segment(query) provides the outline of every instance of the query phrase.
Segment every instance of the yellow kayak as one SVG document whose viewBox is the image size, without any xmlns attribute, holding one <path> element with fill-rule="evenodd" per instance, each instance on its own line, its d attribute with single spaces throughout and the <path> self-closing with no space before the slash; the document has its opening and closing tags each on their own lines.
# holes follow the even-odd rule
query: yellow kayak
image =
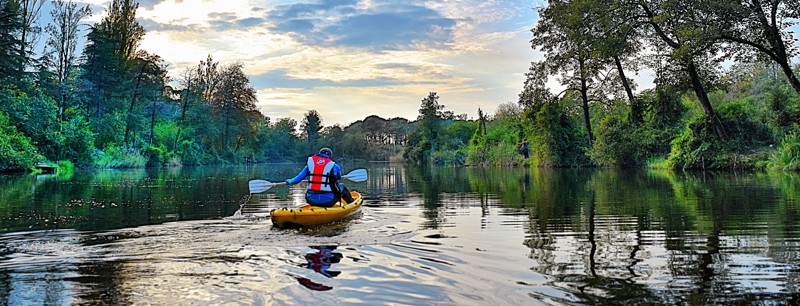
<svg viewBox="0 0 800 306">
<path fill-rule="evenodd" d="M 289 226 L 307 226 L 323 224 L 348 217 L 356 213 L 361 207 L 364 199 L 360 193 L 351 191 L 350 193 L 355 200 L 347 205 L 343 200 L 332 207 L 320 207 L 307 204 L 303 206 L 288 208 L 274 209 L 270 212 L 272 221 L 275 226 L 282 228 Z"/>
</svg>

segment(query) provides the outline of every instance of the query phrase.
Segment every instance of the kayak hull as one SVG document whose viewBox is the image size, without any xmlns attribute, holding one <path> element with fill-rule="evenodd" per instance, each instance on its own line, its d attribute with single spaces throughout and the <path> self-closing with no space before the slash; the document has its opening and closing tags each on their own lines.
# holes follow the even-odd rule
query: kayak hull
<svg viewBox="0 0 800 306">
<path fill-rule="evenodd" d="M 351 216 L 359 211 L 363 202 L 363 198 L 361 194 L 357 192 L 351 192 L 352 197 L 355 199 L 352 203 L 346 204 L 343 200 L 332 207 L 320 207 L 307 204 L 303 206 L 289 208 L 273 209 L 270 213 L 272 222 L 274 226 L 281 228 L 296 226 L 310 226 L 323 224 L 346 218 Z"/>
</svg>

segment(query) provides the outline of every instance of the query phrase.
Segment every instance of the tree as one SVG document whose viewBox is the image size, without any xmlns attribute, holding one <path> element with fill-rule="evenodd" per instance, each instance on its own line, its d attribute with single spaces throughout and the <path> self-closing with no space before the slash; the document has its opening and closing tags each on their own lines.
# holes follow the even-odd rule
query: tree
<svg viewBox="0 0 800 306">
<path fill-rule="evenodd" d="M 436 92 L 430 92 L 428 96 L 422 100 L 418 118 L 419 123 L 418 131 L 427 136 L 430 141 L 432 150 L 436 149 L 441 126 L 440 125 L 441 119 L 446 115 L 442 111 L 446 106 L 439 104 L 438 100 L 439 98 Z"/>
<path fill-rule="evenodd" d="M 723 1 L 708 1 L 714 4 L 710 6 L 713 18 L 709 18 L 708 22 L 722 29 L 719 34 L 723 40 L 749 47 L 741 50 L 740 59 L 751 61 L 758 58 L 755 54 L 761 54 L 778 64 L 795 91 L 800 95 L 800 81 L 793 72 L 791 59 L 799 53 L 790 27 L 797 24 L 795 20 L 800 19 L 800 5 L 797 1 L 767 0 Z"/>
<path fill-rule="evenodd" d="M 180 116 L 178 119 L 177 125 L 178 125 L 175 137 L 175 147 L 177 147 L 182 135 L 183 131 L 188 128 L 187 116 L 187 112 L 192 105 L 198 103 L 201 99 L 199 87 L 199 79 L 196 69 L 186 68 L 178 81 L 182 88 L 178 90 L 179 94 L 179 101 L 181 105 L 180 112 Z"/>
<path fill-rule="evenodd" d="M 714 67 L 718 67 L 719 59 L 713 58 L 716 53 L 714 35 L 716 29 L 710 28 L 699 22 L 708 9 L 703 1 L 652 0 L 648 1 L 621 0 L 630 1 L 628 8 L 638 14 L 641 23 L 648 25 L 658 40 L 655 44 L 664 46 L 671 50 L 669 60 L 673 64 L 679 67 L 689 78 L 689 82 L 697 97 L 702 109 L 714 128 L 717 136 L 721 139 L 727 138 L 727 134 L 709 99 L 706 81 L 714 72 Z M 621 4 L 621 8 L 626 6 Z"/>
<path fill-rule="evenodd" d="M 59 97 L 57 98 L 59 110 L 61 114 L 60 119 L 64 121 L 63 112 L 67 102 L 67 88 L 66 84 L 67 78 L 75 66 L 76 59 L 75 50 L 78 42 L 77 31 L 80 20 L 91 15 L 91 10 L 88 5 L 81 8 L 71 1 L 55 0 L 53 2 L 54 8 L 50 13 L 53 23 L 47 25 L 45 30 L 50 36 L 46 42 L 47 47 L 55 54 L 55 61 L 50 70 L 54 72 L 58 85 Z"/>
<path fill-rule="evenodd" d="M 561 74 L 561 84 L 567 87 L 565 91 L 577 91 L 580 95 L 583 118 L 588 142 L 591 146 L 593 139 L 589 108 L 590 102 L 602 100 L 604 95 L 602 88 L 595 85 L 600 77 L 600 71 L 604 66 L 604 62 L 596 56 L 597 51 L 593 41 L 599 32 L 596 24 L 583 20 L 592 4 L 588 1 L 576 1 L 570 2 L 558 0 L 559 1 L 549 1 L 549 6 L 539 9 L 540 20 L 533 30 L 532 48 L 539 49 L 545 53 L 546 60 L 542 64 L 548 66 L 545 71 Z"/>
<path fill-rule="evenodd" d="M 300 127 L 301 127 L 302 132 L 306 139 L 309 149 L 312 149 L 317 144 L 319 137 L 319 133 L 323 128 L 322 121 L 319 114 L 316 110 L 309 110 L 304 116 Z"/>
<path fill-rule="evenodd" d="M 20 57 L 24 59 L 24 60 L 20 69 L 24 71 L 32 56 L 34 48 L 42 29 L 35 25 L 37 24 L 42 6 L 45 0 L 16 0 L 19 2 L 20 8 L 22 26 L 19 34 L 21 43 L 18 50 Z"/>
<path fill-rule="evenodd" d="M 416 163 L 420 163 L 429 158 L 430 154 L 438 149 L 439 141 L 439 137 L 441 130 L 441 122 L 443 118 L 448 116 L 452 117 L 452 113 L 443 111 L 445 106 L 438 103 L 439 98 L 436 92 L 430 92 L 428 96 L 422 99 L 417 120 L 417 128 L 409 138 L 409 142 L 404 150 L 403 157 Z"/>
<path fill-rule="evenodd" d="M 211 54 L 210 53 L 205 61 L 201 61 L 197 68 L 198 88 L 199 86 L 200 95 L 207 101 L 212 101 L 217 85 L 220 81 L 219 76 L 219 62 L 214 62 Z"/>
<path fill-rule="evenodd" d="M 622 86 L 630 105 L 630 118 L 635 122 L 641 123 L 643 119 L 641 102 L 635 98 L 633 91 L 635 83 L 627 78 L 623 64 L 627 64 L 637 70 L 640 61 L 636 59 L 636 55 L 644 48 L 644 38 L 638 24 L 632 21 L 631 12 L 620 8 L 614 1 L 605 1 L 589 0 L 587 22 L 596 24 L 600 34 L 594 39 L 593 43 L 598 52 L 597 56 L 602 59 L 611 60 L 616 69 L 617 79 Z"/>
<path fill-rule="evenodd" d="M 107 106 L 111 99 L 124 101 L 129 95 L 134 72 L 134 59 L 136 55 L 136 50 L 145 33 L 143 28 L 136 20 L 135 14 L 138 4 L 130 0 L 113 0 L 108 9 L 108 15 L 104 17 L 102 21 L 90 27 L 87 37 L 87 45 L 84 51 L 85 62 L 83 66 L 85 71 L 85 78 L 90 81 L 99 92 L 101 97 L 94 102 L 94 114 L 97 119 L 102 115 L 106 106 L 113 108 L 121 106 L 112 104 Z"/>
<path fill-rule="evenodd" d="M 134 85 L 131 91 L 131 95 L 127 114 L 123 141 L 123 145 L 128 145 L 130 140 L 130 131 L 140 128 L 142 117 L 140 110 L 142 105 L 137 105 L 138 100 L 143 97 L 148 98 L 154 105 L 150 108 L 151 122 L 151 143 L 152 141 L 152 127 L 154 126 L 155 116 L 157 108 L 156 103 L 163 98 L 163 89 L 167 80 L 166 77 L 166 65 L 162 59 L 157 55 L 151 54 L 145 51 L 140 51 L 137 57 L 133 61 L 138 67 L 135 71 L 134 79 L 135 77 Z"/>
<path fill-rule="evenodd" d="M 22 15 L 18 1 L 10 0 L 0 0 L 0 81 L 6 82 L 10 80 L 12 84 L 22 78 L 22 64 L 24 66 L 25 58 L 19 55 L 19 50 L 24 45 L 18 35 L 22 28 Z"/>
<path fill-rule="evenodd" d="M 256 110 L 255 102 L 257 101 L 255 89 L 250 85 L 248 76 L 243 72 L 243 63 L 238 62 L 224 67 L 219 72 L 219 83 L 211 101 L 213 106 L 220 112 L 224 122 L 224 130 L 221 144 L 222 148 L 229 148 L 232 137 L 237 132 L 232 128 L 241 128 L 243 124 L 248 123 L 235 120 L 244 116 L 244 112 Z"/>
</svg>

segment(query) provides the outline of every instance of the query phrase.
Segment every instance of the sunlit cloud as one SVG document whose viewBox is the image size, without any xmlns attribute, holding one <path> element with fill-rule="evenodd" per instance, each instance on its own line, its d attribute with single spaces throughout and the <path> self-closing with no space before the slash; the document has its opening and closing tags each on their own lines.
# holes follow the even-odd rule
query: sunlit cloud
<svg viewBox="0 0 800 306">
<path fill-rule="evenodd" d="M 382 1 L 370 0 L 328 1 L 264 1 L 153 0 L 141 1 L 137 16 L 147 32 L 140 46 L 149 52 L 159 55 L 170 64 L 170 75 L 176 78 L 186 69 L 194 68 L 209 55 L 222 64 L 241 62 L 258 94 L 258 108 L 272 119 L 290 117 L 299 122 L 310 108 L 319 111 L 326 125 L 338 123 L 345 125 L 369 116 L 416 118 L 421 99 L 431 92 L 438 92 L 441 103 L 454 112 L 474 115 L 478 107 L 490 112 L 499 104 L 516 100 L 530 62 L 538 58 L 528 43 L 536 17 L 531 2 L 510 0 L 496 1 Z M 83 1 L 97 5 L 107 5 L 108 1 Z M 103 11 L 95 11 L 95 17 L 98 21 Z"/>
</svg>

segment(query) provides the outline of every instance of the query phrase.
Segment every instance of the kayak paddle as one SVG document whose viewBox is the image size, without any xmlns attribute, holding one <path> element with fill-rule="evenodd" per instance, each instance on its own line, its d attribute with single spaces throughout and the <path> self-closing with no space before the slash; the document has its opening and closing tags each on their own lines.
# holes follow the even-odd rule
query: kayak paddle
<svg viewBox="0 0 800 306">
<path fill-rule="evenodd" d="M 250 180 L 249 183 L 249 191 L 251 194 L 256 193 L 260 193 L 265 191 L 277 185 L 287 185 L 287 183 L 286 182 L 282 182 L 274 183 L 264 180 Z"/>
<path fill-rule="evenodd" d="M 367 171 L 366 169 L 356 169 L 345 175 L 342 177 L 355 182 L 362 182 L 366 181 L 368 176 Z"/>
<path fill-rule="evenodd" d="M 279 182 L 275 183 L 264 180 L 249 180 L 249 189 L 250 193 L 260 193 L 265 191 L 277 185 L 287 185 L 287 182 Z M 366 169 L 356 169 L 345 175 L 342 177 L 355 182 L 363 182 L 367 180 L 368 176 Z"/>
</svg>

